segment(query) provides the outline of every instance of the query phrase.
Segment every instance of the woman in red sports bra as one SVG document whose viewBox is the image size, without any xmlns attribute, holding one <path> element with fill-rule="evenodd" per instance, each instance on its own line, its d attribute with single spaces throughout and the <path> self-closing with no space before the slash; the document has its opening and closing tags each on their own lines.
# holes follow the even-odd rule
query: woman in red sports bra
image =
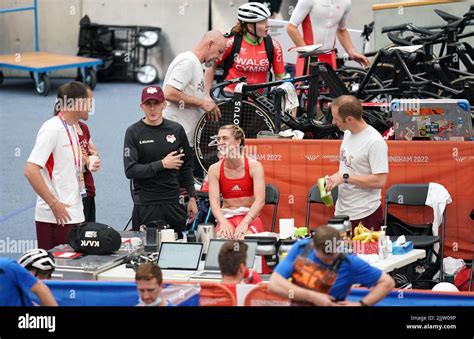
<svg viewBox="0 0 474 339">
<path fill-rule="evenodd" d="M 265 203 L 265 180 L 263 166 L 257 161 L 244 156 L 243 148 L 245 140 L 244 130 L 234 124 L 220 127 L 217 138 L 220 161 L 210 166 L 208 174 L 209 182 L 209 194 L 211 209 L 218 223 L 216 229 L 217 235 L 228 239 L 243 239 L 246 234 L 264 232 L 262 221 L 258 216 Z M 223 199 L 221 207 L 220 200 L 221 194 Z"/>
</svg>

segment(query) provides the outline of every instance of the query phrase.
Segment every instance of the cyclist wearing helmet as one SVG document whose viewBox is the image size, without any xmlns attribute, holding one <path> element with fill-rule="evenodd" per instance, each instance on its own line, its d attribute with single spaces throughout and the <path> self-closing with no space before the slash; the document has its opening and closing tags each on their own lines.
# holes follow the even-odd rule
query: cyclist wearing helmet
<svg viewBox="0 0 474 339">
<path fill-rule="evenodd" d="M 29 295 L 30 292 L 37 296 L 42 306 L 57 306 L 57 303 L 48 287 L 46 285 L 31 274 L 23 267 L 13 259 L 0 257 L 0 306 L 34 306 Z"/>
<path fill-rule="evenodd" d="M 34 249 L 26 252 L 19 260 L 19 264 L 29 271 L 33 276 L 41 280 L 50 279 L 55 268 L 56 267 L 54 259 L 52 255 L 43 249 Z"/>
<path fill-rule="evenodd" d="M 223 64 L 225 79 L 230 79 L 245 76 L 248 84 L 253 84 L 262 83 L 267 81 L 268 73 L 272 67 L 276 78 L 281 80 L 284 76 L 284 68 L 282 48 L 279 43 L 268 35 L 268 19 L 271 15 L 267 6 L 261 3 L 251 2 L 238 7 L 238 23 L 232 28 L 231 35 L 228 39 L 225 51 L 221 58 L 211 67 L 207 68 L 205 76 L 206 94 L 209 95 L 217 64 Z M 226 91 L 232 92 L 235 87 L 235 83 L 225 88 Z"/>
</svg>

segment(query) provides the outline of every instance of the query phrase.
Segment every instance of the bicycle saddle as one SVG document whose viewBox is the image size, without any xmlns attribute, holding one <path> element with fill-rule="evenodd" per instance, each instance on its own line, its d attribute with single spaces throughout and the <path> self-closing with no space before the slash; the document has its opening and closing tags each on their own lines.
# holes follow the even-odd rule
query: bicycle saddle
<svg viewBox="0 0 474 339">
<path fill-rule="evenodd" d="M 388 38 L 395 44 L 401 46 L 412 46 L 413 44 L 409 41 L 400 37 L 395 34 L 391 32 L 390 31 L 387 35 Z M 392 48 L 388 49 L 391 50 L 392 50 Z"/>
<path fill-rule="evenodd" d="M 456 21 L 460 19 L 460 17 L 458 17 L 443 11 L 438 9 L 434 9 L 435 13 L 439 15 L 442 19 L 448 23 L 450 23 L 454 21 Z"/>
</svg>

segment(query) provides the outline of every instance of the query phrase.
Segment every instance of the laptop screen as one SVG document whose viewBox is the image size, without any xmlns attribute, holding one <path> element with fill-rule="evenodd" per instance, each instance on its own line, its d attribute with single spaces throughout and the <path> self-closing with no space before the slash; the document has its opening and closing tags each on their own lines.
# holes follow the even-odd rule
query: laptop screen
<svg viewBox="0 0 474 339">
<path fill-rule="evenodd" d="M 211 270 L 220 271 L 218 260 L 218 256 L 221 248 L 227 240 L 223 239 L 212 239 L 209 244 L 209 247 L 205 263 L 205 270 Z M 251 269 L 254 265 L 257 243 L 258 242 L 250 241 L 244 241 L 248 246 L 247 253 L 247 257 L 246 266 Z"/>
<path fill-rule="evenodd" d="M 158 264 L 162 270 L 198 270 L 202 249 L 202 243 L 186 243 L 172 242 L 168 243 L 164 242 L 161 246 L 159 255 Z"/>
</svg>

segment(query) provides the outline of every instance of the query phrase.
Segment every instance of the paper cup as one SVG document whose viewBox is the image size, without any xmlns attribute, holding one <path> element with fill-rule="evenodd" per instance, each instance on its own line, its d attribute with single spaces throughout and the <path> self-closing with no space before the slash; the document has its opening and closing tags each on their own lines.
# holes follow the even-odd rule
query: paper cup
<svg viewBox="0 0 474 339">
<path fill-rule="evenodd" d="M 294 219 L 290 218 L 292 219 L 280 219 L 279 222 L 279 227 L 280 239 L 285 239 L 289 238 L 293 235 L 295 230 L 294 227 Z"/>
<path fill-rule="evenodd" d="M 161 230 L 161 242 L 175 242 L 175 234 L 174 229 L 163 229 L 165 230 Z"/>
</svg>

